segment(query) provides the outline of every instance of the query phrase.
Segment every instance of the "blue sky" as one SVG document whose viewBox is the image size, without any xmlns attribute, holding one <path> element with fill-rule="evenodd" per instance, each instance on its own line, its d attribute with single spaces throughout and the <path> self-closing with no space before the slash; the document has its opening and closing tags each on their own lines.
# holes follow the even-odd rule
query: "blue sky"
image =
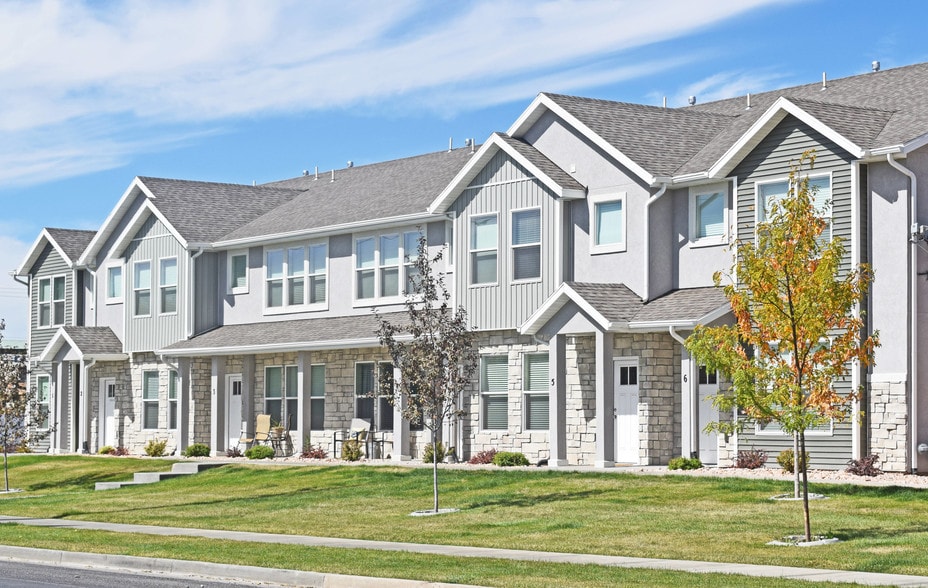
<svg viewBox="0 0 928 588">
<path fill-rule="evenodd" d="M 928 60 L 923 28 L 928 16 L 928 3 L 913 1 L 885 5 L 855 0 L 610 0 L 581 2 L 500 0 L 445 2 L 403 0 L 344 2 L 217 0 L 144 2 L 6 1 L 0 3 L 0 221 L 0 317 L 7 320 L 6 338 L 26 338 L 25 289 L 4 274 L 18 265 L 43 226 L 97 229 L 135 175 L 240 183 L 265 182 L 299 175 L 303 169 L 324 171 L 445 149 L 451 136 L 458 147 L 470 136 L 481 142 L 493 131 L 506 130 L 539 91 L 548 91 L 647 104 L 682 106 L 691 94 L 701 102 L 820 80 L 864 73 L 878 59 L 884 69 Z"/>
</svg>

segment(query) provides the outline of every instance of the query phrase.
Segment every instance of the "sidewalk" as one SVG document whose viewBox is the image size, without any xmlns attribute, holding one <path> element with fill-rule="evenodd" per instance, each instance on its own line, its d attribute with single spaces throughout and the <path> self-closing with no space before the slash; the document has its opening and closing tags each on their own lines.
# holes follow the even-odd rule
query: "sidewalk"
<svg viewBox="0 0 928 588">
<path fill-rule="evenodd" d="M 578 564 L 589 564 L 630 568 L 644 568 L 699 573 L 721 573 L 822 582 L 843 582 L 883 586 L 928 586 L 928 577 L 893 574 L 745 564 L 627 557 L 458 546 L 405 543 L 276 534 L 122 524 L 83 521 L 0 516 L 0 523 L 13 523 L 38 526 L 147 534 L 151 535 L 200 537 L 230 541 L 244 541 L 326 547 L 395 551 L 462 557 L 488 558 Z M 439 584 L 417 582 L 403 585 L 436 586 Z M 399 584 L 376 584 L 386 586 L 396 586 Z M 347 586 L 348 584 L 324 584 Z"/>
</svg>

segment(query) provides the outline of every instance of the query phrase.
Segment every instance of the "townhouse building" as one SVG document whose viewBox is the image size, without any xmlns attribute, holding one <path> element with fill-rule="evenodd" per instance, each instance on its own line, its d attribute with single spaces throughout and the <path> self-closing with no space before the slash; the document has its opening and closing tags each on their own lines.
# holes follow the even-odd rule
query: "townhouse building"
<svg viewBox="0 0 928 588">
<path fill-rule="evenodd" d="M 756 447 L 775 453 L 792 441 L 774 426 L 748 423 L 738 435 L 726 439 L 703 431 L 707 422 L 739 416 L 718 414 L 707 399 L 726 383 L 690 358 L 682 343 L 696 325 L 732 321 L 729 305 L 712 281 L 713 272 L 731 268 L 734 243 L 750 238 L 770 203 L 787 192 L 790 166 L 808 149 L 816 150 L 815 169 L 806 170 L 828 219 L 828 235 L 846 241 L 847 264 L 872 263 L 877 278 L 860 310 L 883 341 L 872 367 L 853 366 L 840 390 L 863 389 L 855 419 L 811 430 L 808 441 L 813 467 L 840 468 L 851 458 L 876 451 L 888 471 L 925 471 L 928 436 L 924 315 L 928 306 L 924 276 L 928 210 L 917 185 L 928 173 L 928 63 L 679 108 L 669 108 L 542 93 L 505 132 L 495 133 L 480 145 L 251 186 L 136 177 L 98 231 L 43 230 L 16 273 L 30 284 L 30 377 L 57 425 L 48 452 L 96 451 L 102 445 L 123 446 L 138 454 L 149 439 L 168 439 L 172 451 L 199 441 L 221 455 L 265 412 L 290 429 L 298 450 L 306 442 L 332 449 L 334 434 L 358 417 L 370 421 L 391 460 L 419 458 L 427 440 L 418 425 L 405 422 L 378 385 L 381 370 L 395 370 L 376 338 L 373 308 L 388 317 L 400 315 L 418 238 L 425 236 L 430 254 L 445 249 L 441 268 L 478 333 L 479 373 L 458 404 L 464 416 L 449 423 L 442 435 L 462 459 L 487 448 L 520 451 L 553 467 L 568 465 L 661 464 L 678 455 L 696 455 L 706 463 L 729 465 L 740 448 Z"/>
</svg>

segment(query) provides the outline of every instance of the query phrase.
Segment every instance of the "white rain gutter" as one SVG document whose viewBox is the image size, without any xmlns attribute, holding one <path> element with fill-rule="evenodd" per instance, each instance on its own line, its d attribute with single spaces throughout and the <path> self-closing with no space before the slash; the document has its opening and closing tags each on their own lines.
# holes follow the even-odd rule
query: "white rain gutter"
<svg viewBox="0 0 928 588">
<path fill-rule="evenodd" d="M 910 361 L 911 378 L 910 387 L 911 399 L 909 404 L 911 472 L 916 475 L 918 467 L 918 444 L 917 437 L 918 429 L 917 425 L 918 415 L 918 382 L 917 295 L 917 250 L 913 247 L 910 253 L 910 261 L 909 292 L 911 315 L 909 322 L 910 328 Z M 917 178 L 913 172 L 896 161 L 891 153 L 886 153 L 886 160 L 889 165 L 910 179 L 910 225 L 913 229 L 913 235 L 917 230 Z M 910 245 L 916 245 L 917 241 L 910 237 L 909 241 Z"/>
<path fill-rule="evenodd" d="M 186 334 L 188 340 L 193 334 L 193 313 L 191 309 L 194 307 L 194 300 L 195 290 L 194 286 L 195 272 L 195 260 L 205 252 L 205 247 L 201 246 L 189 259 L 187 268 L 188 272 L 187 281 L 187 295 L 184 306 Z"/>
<path fill-rule="evenodd" d="M 643 298 L 644 302 L 648 302 L 650 298 L 650 219 L 649 212 L 651 205 L 659 199 L 666 191 L 668 187 L 668 182 L 663 182 L 658 192 L 651 196 L 646 203 L 644 214 L 645 243 L 644 252 L 644 293 Z"/>
</svg>

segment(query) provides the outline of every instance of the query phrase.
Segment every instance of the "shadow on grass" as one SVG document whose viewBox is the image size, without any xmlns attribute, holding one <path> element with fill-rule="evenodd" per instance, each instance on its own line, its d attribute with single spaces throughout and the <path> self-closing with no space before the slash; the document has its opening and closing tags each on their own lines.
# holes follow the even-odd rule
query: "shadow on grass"
<svg viewBox="0 0 928 588">
<path fill-rule="evenodd" d="M 923 527 L 911 527 L 907 529 L 894 529 L 890 530 L 878 528 L 831 529 L 828 534 L 844 541 L 859 540 L 869 540 L 892 539 L 900 536 L 917 535 L 925 535 L 928 531 Z"/>
<path fill-rule="evenodd" d="M 489 496 L 483 499 L 473 501 L 465 507 L 469 509 L 473 509 L 496 506 L 509 507 L 529 507 L 544 503 L 563 502 L 588 498 L 594 496 L 601 495 L 601 491 L 591 490 L 571 492 L 562 492 L 540 495 L 526 495 L 522 496 L 506 495 L 501 495 Z"/>
</svg>

